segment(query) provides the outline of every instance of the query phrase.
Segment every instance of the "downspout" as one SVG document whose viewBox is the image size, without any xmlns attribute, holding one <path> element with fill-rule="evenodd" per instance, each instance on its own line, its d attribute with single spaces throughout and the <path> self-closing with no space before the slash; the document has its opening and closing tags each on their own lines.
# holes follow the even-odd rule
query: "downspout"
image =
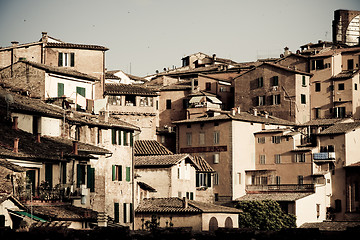
<svg viewBox="0 0 360 240">
<path fill-rule="evenodd" d="M 102 81 L 102 87 L 101 85 L 102 90 L 101 94 L 101 98 L 104 98 L 105 84 L 105 51 L 103 51 L 103 73 L 101 77 Z"/>
<path fill-rule="evenodd" d="M 132 218 L 132 229 L 135 230 L 135 196 L 135 182 L 134 177 L 135 173 L 134 154 L 135 136 L 138 136 L 141 132 L 140 130 L 139 133 L 135 135 L 134 133 L 132 142 L 133 143 L 131 147 L 132 147 L 132 200 L 133 206 L 131 210 Z M 135 134 L 135 131 L 134 132 Z"/>
</svg>

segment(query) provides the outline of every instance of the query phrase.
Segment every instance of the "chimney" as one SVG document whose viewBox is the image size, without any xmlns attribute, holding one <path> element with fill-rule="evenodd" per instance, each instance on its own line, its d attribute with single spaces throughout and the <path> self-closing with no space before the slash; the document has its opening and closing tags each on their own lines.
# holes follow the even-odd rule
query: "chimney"
<svg viewBox="0 0 360 240">
<path fill-rule="evenodd" d="M 257 109 L 255 107 L 253 110 L 253 115 L 256 116 L 257 116 Z"/>
<path fill-rule="evenodd" d="M 216 54 L 214 54 L 212 55 L 214 62 L 216 59 Z"/>
<path fill-rule="evenodd" d="M 234 117 L 236 114 L 236 110 L 237 112 L 236 108 L 232 108 L 231 113 Z"/>
<path fill-rule="evenodd" d="M 269 117 L 269 113 L 266 111 L 264 111 L 264 115 L 266 119 Z"/>
<path fill-rule="evenodd" d="M 241 113 L 241 109 L 239 105 L 237 108 L 237 113 L 240 114 Z"/>
<path fill-rule="evenodd" d="M 42 32 L 42 42 L 47 42 L 48 41 L 48 37 L 47 32 Z"/>
<path fill-rule="evenodd" d="M 290 52 L 288 47 L 285 47 L 284 50 L 284 55 L 285 57 L 291 54 L 291 52 Z"/>
<path fill-rule="evenodd" d="M 11 41 L 12 47 L 18 47 L 16 46 L 20 43 L 17 41 L 12 41 L 12 43 Z"/>
<path fill-rule="evenodd" d="M 36 143 L 41 143 L 41 133 L 37 133 L 36 138 Z"/>
<path fill-rule="evenodd" d="M 105 110 L 104 111 L 100 111 L 99 118 L 100 121 L 108 122 L 109 115 L 109 111 Z"/>
<path fill-rule="evenodd" d="M 185 197 L 184 196 L 182 201 L 183 205 L 183 208 L 188 208 L 188 199 Z"/>
<path fill-rule="evenodd" d="M 13 151 L 14 153 L 18 153 L 18 150 L 19 138 L 15 138 L 14 141 L 14 146 Z"/>
<path fill-rule="evenodd" d="M 16 116 L 13 117 L 13 122 L 12 129 L 17 130 L 18 130 L 18 117 Z"/>
<path fill-rule="evenodd" d="M 78 141 L 73 141 L 73 152 L 71 152 L 75 155 L 78 155 Z"/>
</svg>

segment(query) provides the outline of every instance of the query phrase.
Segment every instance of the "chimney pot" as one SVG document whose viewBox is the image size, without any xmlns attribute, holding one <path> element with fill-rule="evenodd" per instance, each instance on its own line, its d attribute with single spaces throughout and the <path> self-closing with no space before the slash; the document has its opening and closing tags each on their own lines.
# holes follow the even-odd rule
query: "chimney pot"
<svg viewBox="0 0 360 240">
<path fill-rule="evenodd" d="M 78 141 L 73 141 L 73 153 L 74 155 L 78 155 Z"/>
<path fill-rule="evenodd" d="M 18 150 L 19 138 L 15 138 L 14 141 L 14 146 L 13 151 L 14 153 L 18 153 Z"/>
<path fill-rule="evenodd" d="M 41 133 L 37 133 L 36 138 L 36 143 L 41 143 Z"/>
</svg>

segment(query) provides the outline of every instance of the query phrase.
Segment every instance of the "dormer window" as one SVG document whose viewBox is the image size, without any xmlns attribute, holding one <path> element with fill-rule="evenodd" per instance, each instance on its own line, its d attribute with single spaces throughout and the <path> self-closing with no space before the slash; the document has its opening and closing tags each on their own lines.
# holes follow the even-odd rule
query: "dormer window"
<svg viewBox="0 0 360 240">
<path fill-rule="evenodd" d="M 58 59 L 58 66 L 61 67 L 74 67 L 75 65 L 75 53 L 67 53 L 59 52 Z"/>
</svg>

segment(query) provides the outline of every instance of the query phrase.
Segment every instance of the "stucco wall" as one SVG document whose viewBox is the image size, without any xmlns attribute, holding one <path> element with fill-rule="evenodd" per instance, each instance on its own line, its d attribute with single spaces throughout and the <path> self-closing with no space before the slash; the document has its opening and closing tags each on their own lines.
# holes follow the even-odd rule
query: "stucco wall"
<svg viewBox="0 0 360 240">
<path fill-rule="evenodd" d="M 160 225 L 159 227 L 163 228 L 169 226 L 170 222 L 173 224 L 173 227 L 191 227 L 193 231 L 201 231 L 202 225 L 202 223 L 201 214 L 195 214 L 197 215 L 189 214 L 159 214 L 155 213 L 155 215 L 160 217 Z M 137 230 L 146 229 L 145 226 L 143 228 L 143 221 L 144 223 L 147 221 L 151 221 L 151 218 L 152 214 L 137 213 L 136 215 L 135 222 L 135 229 Z M 166 225 L 166 222 L 168 222 L 168 225 Z"/>
<path fill-rule="evenodd" d="M 233 228 L 238 228 L 238 214 L 224 213 L 203 213 L 202 216 L 202 230 L 205 231 L 209 231 L 209 223 L 211 218 L 214 217 L 215 217 L 218 223 L 218 227 L 224 228 L 225 226 L 225 222 L 228 217 L 231 218 L 233 224 Z"/>
</svg>

